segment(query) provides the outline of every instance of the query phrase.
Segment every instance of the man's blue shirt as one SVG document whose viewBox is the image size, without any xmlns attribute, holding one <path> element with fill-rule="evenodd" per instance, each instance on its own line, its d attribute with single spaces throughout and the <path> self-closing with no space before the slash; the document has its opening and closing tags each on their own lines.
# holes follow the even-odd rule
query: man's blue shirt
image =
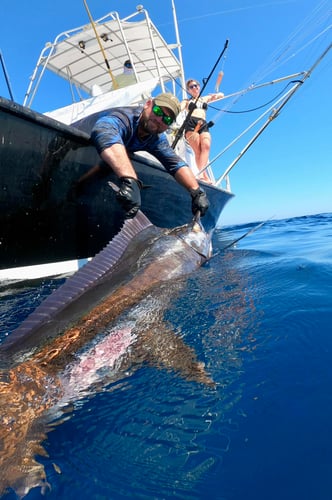
<svg viewBox="0 0 332 500">
<path fill-rule="evenodd" d="M 121 108 L 113 108 L 102 114 L 98 114 L 98 117 L 93 126 L 93 116 L 76 124 L 77 128 L 84 129 L 89 132 L 87 129 L 92 127 L 91 135 L 91 139 L 99 154 L 105 149 L 115 144 L 120 144 L 124 145 L 128 153 L 133 153 L 139 151 L 147 151 L 160 161 L 160 162 L 170 174 L 174 176 L 177 171 L 182 167 L 188 165 L 174 151 L 169 144 L 165 134 L 152 134 L 141 140 L 137 135 L 139 118 L 142 112 L 142 107 L 123 107 Z"/>
</svg>

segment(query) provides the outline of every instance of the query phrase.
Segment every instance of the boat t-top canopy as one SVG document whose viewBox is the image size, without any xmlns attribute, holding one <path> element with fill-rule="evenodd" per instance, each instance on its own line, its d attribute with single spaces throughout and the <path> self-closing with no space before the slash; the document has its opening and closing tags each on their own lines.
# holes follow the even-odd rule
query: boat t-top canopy
<svg viewBox="0 0 332 500">
<path fill-rule="evenodd" d="M 125 18 L 120 19 L 117 12 L 112 12 L 101 18 L 86 25 L 58 35 L 53 43 L 48 42 L 42 51 L 35 69 L 23 104 L 30 108 L 45 70 L 49 70 L 66 80 L 73 86 L 91 96 L 93 87 L 97 86 L 102 94 L 116 88 L 114 84 L 114 78 L 122 73 L 124 63 L 128 58 L 132 63 L 137 82 L 142 82 L 156 78 L 164 91 L 164 82 L 173 82 L 178 78 L 183 78 L 183 69 L 174 52 L 175 48 L 180 51 L 179 43 L 168 45 L 150 19 L 147 12 L 140 6 L 135 13 Z M 144 17 L 134 22 L 133 18 L 139 15 Z"/>
</svg>

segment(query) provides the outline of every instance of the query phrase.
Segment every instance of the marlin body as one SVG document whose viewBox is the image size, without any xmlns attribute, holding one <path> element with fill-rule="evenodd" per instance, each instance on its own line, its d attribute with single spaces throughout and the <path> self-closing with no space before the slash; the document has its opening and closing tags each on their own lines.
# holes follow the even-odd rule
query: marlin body
<svg viewBox="0 0 332 500">
<path fill-rule="evenodd" d="M 47 455 L 41 443 L 45 439 L 49 423 L 74 401 L 94 395 L 107 384 L 120 378 L 123 371 L 133 366 L 139 367 L 142 362 L 176 371 L 184 378 L 210 385 L 214 384 L 191 348 L 163 322 L 163 313 L 181 284 L 181 279 L 209 260 L 211 248 L 211 235 L 205 232 L 198 219 L 187 225 L 170 230 L 156 228 L 140 211 L 135 218 L 125 222 L 121 231 L 105 248 L 54 292 L 12 333 L 0 347 L 0 494 L 12 487 L 21 499 L 33 487 L 48 488 L 43 466 L 35 460 L 35 454 Z"/>
</svg>

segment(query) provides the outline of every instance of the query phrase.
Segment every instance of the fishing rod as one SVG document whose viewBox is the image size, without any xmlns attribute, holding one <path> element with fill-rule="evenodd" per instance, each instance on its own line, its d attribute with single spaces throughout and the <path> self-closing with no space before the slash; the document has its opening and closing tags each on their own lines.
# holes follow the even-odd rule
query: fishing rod
<svg viewBox="0 0 332 500">
<path fill-rule="evenodd" d="M 227 38 L 226 40 L 223 49 L 219 56 L 210 73 L 208 77 L 203 79 L 203 85 L 199 94 L 195 100 L 194 103 L 195 104 L 201 96 L 205 89 L 212 75 L 228 47 L 229 40 Z M 195 108 L 195 106 L 191 106 L 193 107 L 189 107 L 187 116 L 181 126 L 178 130 L 176 134 L 175 138 L 172 144 L 172 148 L 174 149 L 175 148 L 183 133 L 185 126 L 190 118 L 192 113 Z"/>
<path fill-rule="evenodd" d="M 88 6 L 86 0 L 83 0 L 84 5 L 86 10 L 93 29 L 98 43 L 103 56 L 106 67 L 110 75 L 112 81 L 113 89 L 117 89 L 118 85 L 111 70 L 105 51 L 102 44 L 95 25 L 94 21 L 92 17 Z"/>
</svg>

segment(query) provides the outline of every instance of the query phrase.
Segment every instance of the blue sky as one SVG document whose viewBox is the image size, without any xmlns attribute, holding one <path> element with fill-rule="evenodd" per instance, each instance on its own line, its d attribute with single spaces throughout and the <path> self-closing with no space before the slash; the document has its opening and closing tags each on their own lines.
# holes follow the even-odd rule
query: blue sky
<svg viewBox="0 0 332 500">
<path fill-rule="evenodd" d="M 214 91 L 218 71 L 223 70 L 224 76 L 220 88 L 226 95 L 244 89 L 253 82 L 266 82 L 278 77 L 308 69 L 315 59 L 331 41 L 331 30 L 316 42 L 301 50 L 312 37 L 331 24 L 327 17 L 331 9 L 330 0 L 207 0 L 203 2 L 196 0 L 177 0 L 176 5 L 186 76 L 201 80 L 208 77 L 223 48 L 225 41 L 229 39 L 229 48 L 206 87 L 206 93 Z M 225 209 L 221 222 L 225 225 L 266 219 L 270 217 L 281 218 L 332 211 L 332 126 L 331 122 L 332 50 L 276 119 L 231 172 L 231 187 L 236 196 Z M 83 0 L 58 0 L 54 2 L 37 0 L 21 3 L 19 7 L 11 0 L 2 0 L 2 25 L 0 35 L 0 49 L 4 57 L 15 99 L 21 103 L 40 52 L 46 43 L 53 40 L 59 33 L 89 23 Z M 232 101 L 228 100 L 209 110 L 208 118 L 216 122 L 211 131 L 213 139 L 211 158 L 215 157 L 256 116 L 251 113 L 227 113 L 223 110 Z M 172 24 L 171 0 L 146 0 L 143 4 L 167 41 L 176 42 Z M 122 17 L 131 14 L 139 3 L 135 0 L 119 1 L 89 0 L 88 4 L 94 19 L 116 9 Z M 280 92 L 285 84 L 250 93 L 247 100 L 242 99 L 230 110 L 243 111 L 262 105 Z M 41 100 L 36 100 L 33 107 L 42 113 L 64 104 L 54 85 L 48 89 L 41 87 Z M 243 147 L 244 142 L 240 142 L 226 155 L 221 157 L 213 166 L 217 177 L 222 174 L 225 168 Z M 0 74 L 0 94 L 9 98 L 4 79 Z"/>
</svg>

